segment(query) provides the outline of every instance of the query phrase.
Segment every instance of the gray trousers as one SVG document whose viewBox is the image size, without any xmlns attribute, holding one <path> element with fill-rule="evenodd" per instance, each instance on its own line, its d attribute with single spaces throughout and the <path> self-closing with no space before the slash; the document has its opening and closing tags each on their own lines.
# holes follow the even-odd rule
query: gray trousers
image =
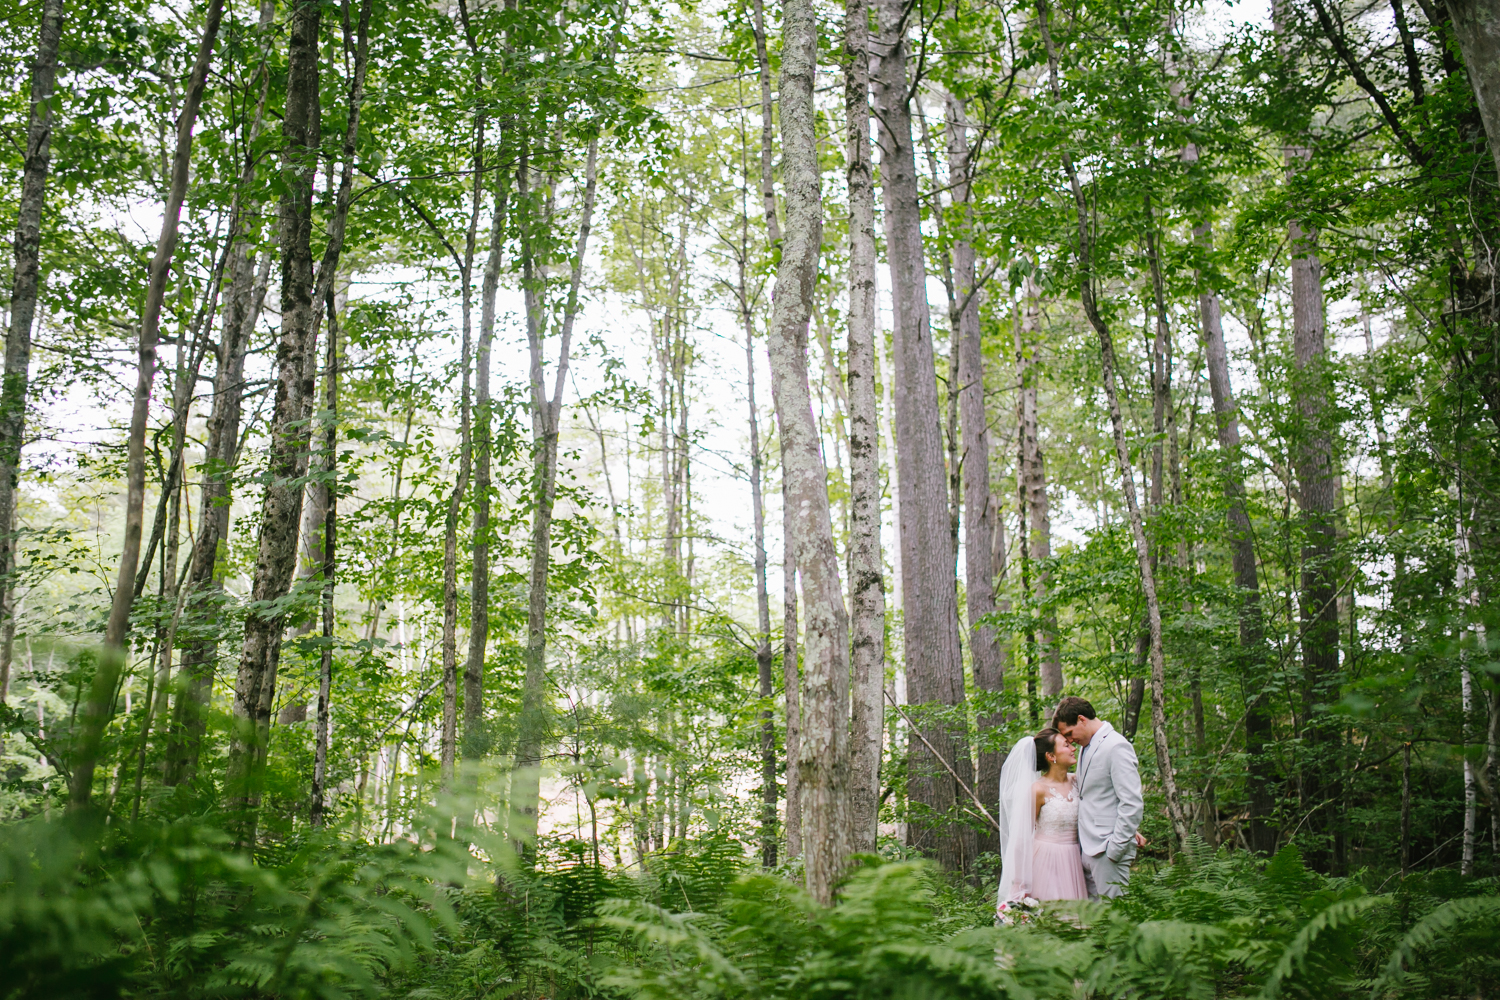
<svg viewBox="0 0 1500 1000">
<path fill-rule="evenodd" d="M 1134 847 L 1120 862 L 1113 862 L 1103 853 L 1094 856 L 1084 855 L 1082 861 L 1086 884 L 1090 899 L 1113 898 L 1121 896 L 1129 879 L 1130 869 L 1135 853 Z"/>
</svg>

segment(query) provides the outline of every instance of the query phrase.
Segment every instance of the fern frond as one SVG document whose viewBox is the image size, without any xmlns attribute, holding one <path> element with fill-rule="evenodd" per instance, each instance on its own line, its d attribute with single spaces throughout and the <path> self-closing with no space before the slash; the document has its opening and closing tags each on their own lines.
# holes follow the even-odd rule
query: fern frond
<svg viewBox="0 0 1500 1000">
<path fill-rule="evenodd" d="M 1326 938 L 1357 923 L 1365 912 L 1385 902 L 1384 897 L 1370 896 L 1358 896 L 1335 901 L 1318 912 L 1303 926 L 1284 949 L 1265 984 L 1262 993 L 1266 1000 L 1273 1000 L 1280 995 L 1284 987 L 1295 980 L 1316 963 Z"/>
<path fill-rule="evenodd" d="M 1500 925 L 1500 897 L 1488 896 L 1456 899 L 1446 902 L 1420 920 L 1401 939 L 1372 990 L 1372 996 L 1378 997 L 1383 989 L 1403 974 L 1405 968 L 1419 953 L 1450 939 L 1459 932 L 1473 932 L 1478 927 Z"/>
</svg>

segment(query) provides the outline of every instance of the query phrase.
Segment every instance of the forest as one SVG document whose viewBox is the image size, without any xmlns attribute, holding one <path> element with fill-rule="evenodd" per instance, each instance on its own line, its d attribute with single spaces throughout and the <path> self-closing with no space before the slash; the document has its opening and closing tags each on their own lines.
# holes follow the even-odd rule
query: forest
<svg viewBox="0 0 1500 1000">
<path fill-rule="evenodd" d="M 16 0 L 0 6 L 0 227 L 12 234 L 0 393 L 0 998 L 1107 998 L 1500 998 L 1500 108 L 1500 2 L 1478 0 Z M 1023 920 L 1001 916 L 1001 766 L 1013 744 L 1050 724 L 1061 696 L 1083 696 L 1135 747 L 1144 793 L 1143 843 L 1120 899 L 1047 903 Z"/>
</svg>

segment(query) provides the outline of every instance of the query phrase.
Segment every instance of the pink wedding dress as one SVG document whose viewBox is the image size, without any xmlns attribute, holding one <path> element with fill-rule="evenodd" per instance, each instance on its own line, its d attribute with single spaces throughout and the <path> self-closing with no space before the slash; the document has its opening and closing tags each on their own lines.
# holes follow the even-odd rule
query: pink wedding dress
<svg viewBox="0 0 1500 1000">
<path fill-rule="evenodd" d="M 1071 782 L 1068 793 L 1050 793 L 1044 802 L 1036 819 L 1031 887 L 1031 895 L 1039 900 L 1082 899 L 1087 897 L 1077 830 L 1079 805 L 1075 786 Z"/>
</svg>

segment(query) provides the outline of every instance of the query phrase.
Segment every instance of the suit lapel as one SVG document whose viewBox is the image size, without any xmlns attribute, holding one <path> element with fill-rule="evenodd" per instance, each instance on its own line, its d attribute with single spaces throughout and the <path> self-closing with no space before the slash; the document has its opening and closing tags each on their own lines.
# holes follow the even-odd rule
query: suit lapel
<svg viewBox="0 0 1500 1000">
<path fill-rule="evenodd" d="M 1088 774 L 1092 767 L 1093 762 L 1101 751 L 1104 742 L 1112 732 L 1112 730 L 1102 730 L 1085 748 L 1084 753 L 1085 759 L 1082 766 L 1078 784 L 1081 794 Z"/>
</svg>

